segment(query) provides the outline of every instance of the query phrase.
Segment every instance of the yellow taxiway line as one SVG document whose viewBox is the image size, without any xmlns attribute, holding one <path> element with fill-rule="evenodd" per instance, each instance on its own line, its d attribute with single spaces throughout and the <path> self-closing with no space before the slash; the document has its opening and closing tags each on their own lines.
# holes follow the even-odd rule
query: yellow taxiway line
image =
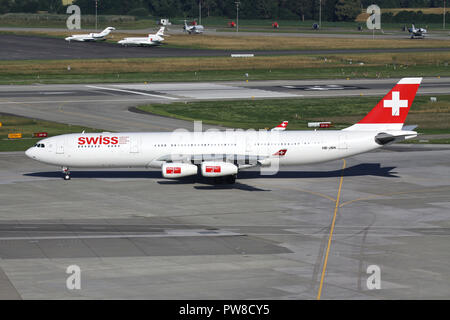
<svg viewBox="0 0 450 320">
<path fill-rule="evenodd" d="M 324 261 L 319 288 L 317 296 L 317 300 L 320 300 L 322 294 L 323 284 L 327 266 L 328 258 L 330 250 L 336 219 L 337 214 L 339 207 L 340 196 L 342 187 L 344 174 L 344 170 L 346 166 L 346 161 L 347 160 L 343 159 L 343 164 L 338 191 L 337 197 L 336 199 L 334 212 L 333 217 L 331 224 L 328 242 L 327 248 Z"/>
</svg>

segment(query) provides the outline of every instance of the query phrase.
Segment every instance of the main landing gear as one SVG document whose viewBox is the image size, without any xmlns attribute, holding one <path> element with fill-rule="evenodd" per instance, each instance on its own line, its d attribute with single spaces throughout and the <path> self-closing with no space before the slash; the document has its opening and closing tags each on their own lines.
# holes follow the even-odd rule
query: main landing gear
<svg viewBox="0 0 450 320">
<path fill-rule="evenodd" d="M 214 184 L 234 184 L 236 181 L 236 175 L 227 175 L 229 176 L 215 177 L 214 180 Z"/>
<path fill-rule="evenodd" d="M 71 179 L 70 175 L 70 171 L 68 167 L 62 167 L 63 179 L 65 180 L 69 180 Z"/>
</svg>

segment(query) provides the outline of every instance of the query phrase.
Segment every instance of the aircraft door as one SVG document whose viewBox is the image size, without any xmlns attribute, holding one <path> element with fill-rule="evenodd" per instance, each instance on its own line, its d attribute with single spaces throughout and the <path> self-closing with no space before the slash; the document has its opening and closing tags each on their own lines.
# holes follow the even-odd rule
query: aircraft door
<svg viewBox="0 0 450 320">
<path fill-rule="evenodd" d="M 139 153 L 140 147 L 140 138 L 138 137 L 131 137 L 130 146 L 130 153 Z"/>
<path fill-rule="evenodd" d="M 347 136 L 348 135 L 340 134 L 339 136 L 338 149 L 348 149 Z"/>
<path fill-rule="evenodd" d="M 56 154 L 64 154 L 64 144 L 66 140 L 67 139 L 63 139 L 58 141 L 57 141 L 55 145 L 56 145 Z"/>
</svg>

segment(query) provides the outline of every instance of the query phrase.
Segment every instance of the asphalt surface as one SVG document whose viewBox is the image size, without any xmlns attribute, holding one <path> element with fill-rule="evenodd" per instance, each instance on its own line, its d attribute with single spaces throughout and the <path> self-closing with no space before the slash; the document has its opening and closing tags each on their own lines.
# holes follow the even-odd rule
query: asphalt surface
<svg viewBox="0 0 450 320">
<path fill-rule="evenodd" d="M 376 53 L 389 52 L 397 53 L 418 52 L 448 52 L 450 48 L 430 48 L 370 49 L 314 50 L 256 50 L 251 51 L 247 50 L 214 50 L 179 48 L 172 48 L 163 46 L 155 47 L 123 47 L 117 44 L 104 42 L 91 43 L 75 42 L 68 43 L 62 39 L 56 38 L 50 38 L 35 36 L 0 34 L 0 42 L 2 45 L 2 50 L 0 50 L 0 60 L 36 60 L 81 59 L 122 58 L 174 57 L 224 57 L 233 54 L 245 54 L 252 53 L 256 55 L 267 55 L 332 54 Z"/>
<path fill-rule="evenodd" d="M 450 151 L 448 146 L 403 146 L 348 158 L 345 171 L 341 161 L 302 167 L 287 167 L 274 176 L 262 176 L 256 171 L 241 172 L 235 186 L 214 186 L 203 180 L 190 179 L 168 181 L 161 178 L 160 172 L 151 170 L 72 170 L 72 181 L 63 181 L 57 168 L 32 161 L 21 152 L 0 154 L 0 298 L 8 299 L 316 299 L 341 175 L 343 179 L 336 222 L 323 284 L 322 299 L 448 299 L 450 283 L 449 227 Z M 81 268 L 81 290 L 66 289 L 67 267 L 75 264 Z M 381 269 L 381 289 L 369 290 L 367 286 L 368 267 L 374 265 Z"/>
</svg>

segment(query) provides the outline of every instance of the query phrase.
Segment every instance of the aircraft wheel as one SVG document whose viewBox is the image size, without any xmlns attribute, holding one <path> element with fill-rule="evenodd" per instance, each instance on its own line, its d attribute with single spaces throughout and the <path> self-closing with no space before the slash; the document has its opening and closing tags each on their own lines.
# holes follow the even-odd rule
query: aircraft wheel
<svg viewBox="0 0 450 320">
<path fill-rule="evenodd" d="M 224 178 L 222 177 L 215 177 L 214 180 L 214 184 L 223 184 L 224 182 Z"/>
<path fill-rule="evenodd" d="M 226 176 L 225 179 L 225 183 L 228 184 L 234 184 L 236 181 L 236 175 L 229 175 L 231 176 Z"/>
<path fill-rule="evenodd" d="M 63 177 L 64 180 L 69 180 L 71 179 L 70 175 L 70 171 L 68 167 L 62 167 Z"/>
</svg>

